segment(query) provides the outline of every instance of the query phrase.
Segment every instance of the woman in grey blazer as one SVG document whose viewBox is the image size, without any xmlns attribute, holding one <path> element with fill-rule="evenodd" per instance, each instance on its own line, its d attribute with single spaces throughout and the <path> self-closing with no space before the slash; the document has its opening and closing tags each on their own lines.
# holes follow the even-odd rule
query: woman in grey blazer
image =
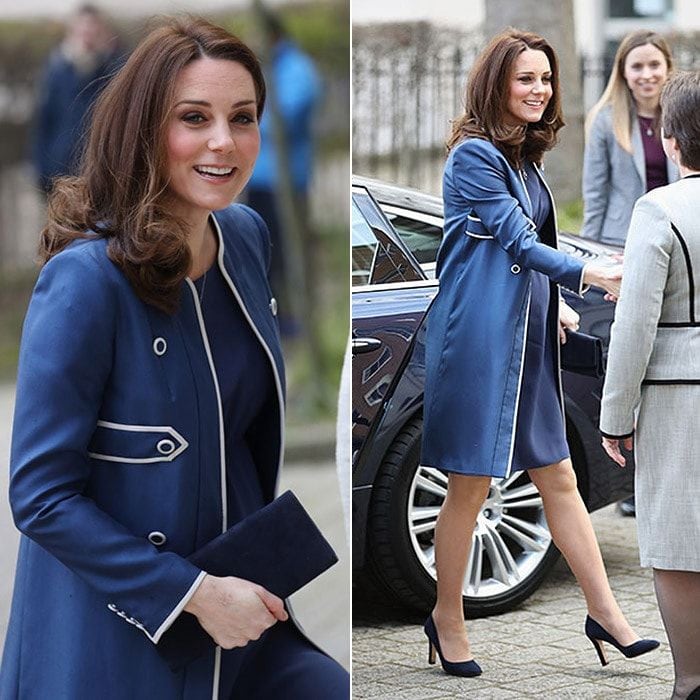
<svg viewBox="0 0 700 700">
<path fill-rule="evenodd" d="M 586 143 L 583 172 L 584 223 L 580 234 L 584 237 L 623 247 L 634 204 L 646 191 L 678 179 L 678 167 L 665 157 L 661 144 L 659 124 L 659 96 L 672 66 L 672 57 L 667 43 L 661 36 L 651 31 L 642 30 L 630 33 L 622 41 L 617 51 L 612 72 L 605 91 L 588 116 L 586 127 Z"/>
<path fill-rule="evenodd" d="M 664 150 L 679 165 L 682 180 L 644 195 L 635 206 L 627 240 L 622 287 L 612 330 L 600 423 L 605 450 L 618 465 L 626 466 L 620 448 L 635 449 L 637 517 L 641 565 L 653 568 L 657 598 L 673 654 L 675 671 L 674 699 L 700 697 L 700 440 L 697 411 L 700 404 L 700 118 L 700 72 L 676 74 L 667 84 L 662 95 Z"/>
</svg>

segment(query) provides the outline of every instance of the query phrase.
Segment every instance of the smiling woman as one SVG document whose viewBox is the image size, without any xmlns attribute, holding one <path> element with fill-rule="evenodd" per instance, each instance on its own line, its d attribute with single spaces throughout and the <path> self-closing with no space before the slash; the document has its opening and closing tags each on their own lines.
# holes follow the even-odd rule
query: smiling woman
<svg viewBox="0 0 700 700">
<path fill-rule="evenodd" d="M 421 467 L 448 473 L 446 496 L 435 527 L 434 556 L 437 578 L 437 601 L 423 628 L 429 643 L 429 660 L 434 664 L 437 653 L 446 674 L 477 677 L 483 671 L 473 657 L 464 625 L 463 588 L 470 550 L 479 546 L 479 537 L 472 540 L 483 503 L 494 509 L 492 478 L 506 478 L 525 470 L 541 496 L 551 534 L 581 585 L 591 617 L 587 619 L 586 632 L 594 644 L 606 635 L 637 655 L 654 649 L 659 642 L 639 639 L 628 624 L 613 595 L 587 511 L 578 491 L 566 437 L 560 367 L 560 346 L 578 325 L 578 316 L 560 297 L 560 284 L 579 296 L 586 284 L 597 284 L 612 293 L 619 289 L 621 269 L 605 269 L 598 263 L 588 263 L 558 250 L 558 233 L 552 196 L 541 171 L 544 154 L 554 146 L 562 121 L 557 56 L 550 44 L 538 35 L 510 28 L 492 39 L 474 64 L 468 82 L 465 113 L 454 123 L 443 179 L 445 227 L 436 267 L 440 289 L 427 315 L 424 404 Z M 503 548 L 498 554 L 514 562 L 510 550 Z"/>
<path fill-rule="evenodd" d="M 274 500 L 284 441 L 284 369 L 267 272 L 270 256 L 268 232 L 260 217 L 248 207 L 231 204 L 250 176 L 259 148 L 258 122 L 266 99 L 259 61 L 243 42 L 205 20 L 177 20 L 151 33 L 138 47 L 98 100 L 79 176 L 55 181 L 41 247 L 44 264 L 29 307 L 22 337 L 11 458 L 10 502 L 21 539 L 12 609 L 0 676 L 0 698 L 91 698 L 96 696 L 133 699 L 266 698 L 343 699 L 349 696 L 349 676 L 336 662 L 312 645 L 289 618 L 286 602 L 254 582 L 230 576 L 215 576 L 190 562 L 191 554 Z M 182 615 L 212 637 L 196 659 L 174 672 L 158 652 L 163 636 Z"/>
</svg>

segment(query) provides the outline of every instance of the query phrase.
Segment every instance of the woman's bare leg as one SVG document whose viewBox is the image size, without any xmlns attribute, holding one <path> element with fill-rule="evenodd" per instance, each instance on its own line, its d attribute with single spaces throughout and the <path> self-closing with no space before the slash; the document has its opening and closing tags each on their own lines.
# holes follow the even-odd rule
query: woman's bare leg
<svg viewBox="0 0 700 700">
<path fill-rule="evenodd" d="M 563 555 L 582 589 L 590 616 L 599 623 L 623 645 L 628 645 L 639 639 L 626 620 L 611 590 L 598 544 L 588 512 L 576 487 L 576 478 L 570 458 L 559 463 L 544 467 L 528 470 L 529 476 L 542 496 L 547 522 L 555 543 Z"/>
<path fill-rule="evenodd" d="M 657 599 L 673 656 L 675 675 L 675 684 L 672 700 L 685 700 L 694 689 L 700 686 L 700 572 L 688 571 L 654 569 L 654 580 Z"/>
<path fill-rule="evenodd" d="M 445 659 L 456 662 L 468 660 L 472 658 L 465 627 L 462 600 L 463 584 L 476 518 L 488 492 L 491 481 L 490 477 L 449 474 L 447 495 L 438 518 L 435 531 L 435 553 L 437 573 L 437 601 L 432 615 L 439 633 L 439 641 Z"/>
</svg>

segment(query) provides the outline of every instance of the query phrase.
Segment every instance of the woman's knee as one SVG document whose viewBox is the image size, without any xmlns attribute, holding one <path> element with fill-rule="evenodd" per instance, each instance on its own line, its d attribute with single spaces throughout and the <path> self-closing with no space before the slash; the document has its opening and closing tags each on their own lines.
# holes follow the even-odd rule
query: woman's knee
<svg viewBox="0 0 700 700">
<path fill-rule="evenodd" d="M 542 495 L 558 493 L 569 493 L 577 491 L 577 478 L 570 459 L 566 459 L 558 463 L 536 469 L 529 470 L 529 476 Z"/>
<path fill-rule="evenodd" d="M 463 475 L 450 473 L 448 481 L 447 502 L 456 507 L 469 508 L 479 508 L 484 501 L 488 493 L 491 482 L 491 478 L 486 476 L 481 476 Z"/>
</svg>

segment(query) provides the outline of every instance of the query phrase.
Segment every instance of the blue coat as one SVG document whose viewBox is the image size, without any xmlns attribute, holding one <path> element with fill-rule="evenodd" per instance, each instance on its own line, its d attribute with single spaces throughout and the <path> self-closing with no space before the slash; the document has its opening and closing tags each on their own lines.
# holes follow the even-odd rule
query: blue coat
<svg viewBox="0 0 700 700">
<path fill-rule="evenodd" d="M 124 700 L 168 698 L 210 698 L 227 656 L 217 649 L 179 673 L 172 673 L 156 652 L 155 644 L 181 610 L 204 574 L 184 558 L 227 528 L 225 497 L 226 470 L 221 405 L 195 287 L 190 280 L 183 281 L 181 309 L 171 317 L 140 301 L 119 269 L 107 259 L 105 239 L 76 241 L 43 267 L 28 310 L 21 347 L 11 458 L 10 500 L 16 524 L 22 532 L 11 616 L 5 647 L 0 684 L 1 700 L 53 698 Z M 220 238 L 218 264 L 271 362 L 276 390 L 267 405 L 267 418 L 249 442 L 259 472 L 266 502 L 274 497 L 283 448 L 284 375 L 274 309 L 266 274 L 269 251 L 268 233 L 258 215 L 237 204 L 214 214 Z"/>
<path fill-rule="evenodd" d="M 557 250 L 556 216 L 554 210 L 539 238 L 532 219 L 532 207 L 521 175 L 492 143 L 481 139 L 467 139 L 452 150 L 446 162 L 443 184 L 445 208 L 445 235 L 436 261 L 440 288 L 427 319 L 426 366 L 422 464 L 460 473 L 503 477 L 510 473 L 524 354 L 530 295 L 530 270 L 538 270 L 578 294 L 582 291 L 583 263 Z M 552 284 L 551 338 L 558 339 L 558 289 Z M 557 374 L 559 353 L 556 342 Z"/>
</svg>

